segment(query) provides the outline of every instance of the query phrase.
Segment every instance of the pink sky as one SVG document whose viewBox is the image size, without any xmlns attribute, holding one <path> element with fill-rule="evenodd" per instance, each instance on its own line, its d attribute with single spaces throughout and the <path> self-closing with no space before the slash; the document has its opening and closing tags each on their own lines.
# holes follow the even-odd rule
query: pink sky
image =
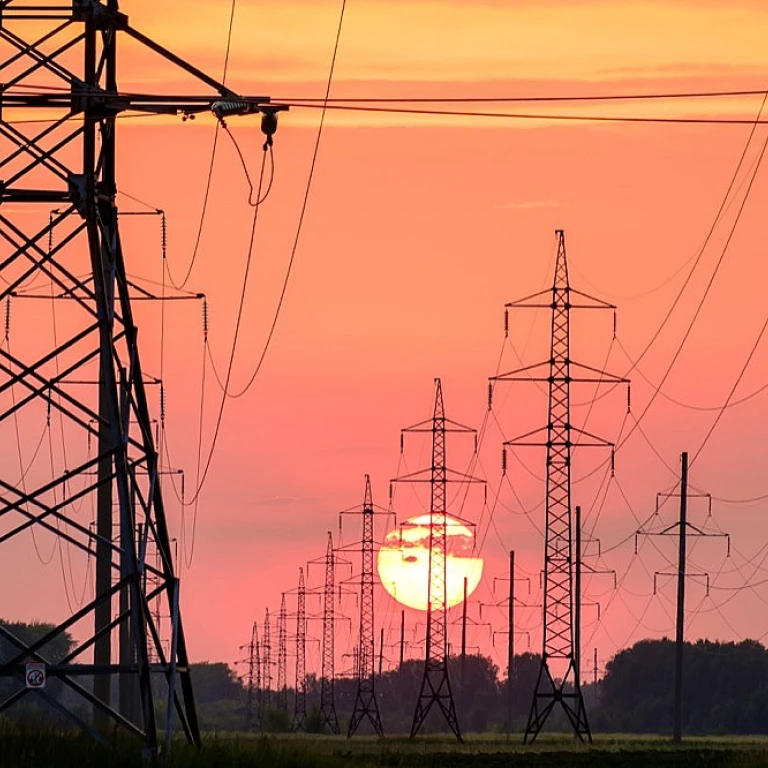
<svg viewBox="0 0 768 768">
<path fill-rule="evenodd" d="M 227 404 L 217 450 L 202 494 L 192 568 L 181 565 L 182 601 L 192 659 L 234 661 L 253 621 L 278 610 L 281 592 L 295 588 L 299 566 L 324 554 L 327 530 L 338 532 L 338 512 L 362 501 L 365 473 L 371 474 L 375 503 L 387 506 L 389 480 L 399 472 L 399 429 L 431 415 L 434 376 L 442 377 L 448 416 L 479 428 L 486 417 L 486 378 L 501 370 L 548 357 L 547 313 L 515 315 L 507 345 L 503 337 L 503 303 L 551 286 L 556 228 L 565 228 L 573 286 L 618 305 L 618 340 L 612 344 L 612 319 L 573 318 L 573 358 L 623 375 L 630 366 L 619 345 L 637 358 L 668 311 L 714 218 L 749 134 L 749 126 L 598 124 L 331 114 L 326 125 L 306 219 L 276 336 L 260 376 L 246 395 Z M 347 96 L 617 93 L 764 87 L 768 66 L 764 38 L 768 9 L 759 2 L 692 2 L 400 3 L 348 2 L 332 95 Z M 653 597 L 653 573 L 668 571 L 676 553 L 672 540 L 646 540 L 634 559 L 635 516 L 648 517 L 658 492 L 671 489 L 681 450 L 695 454 L 718 412 L 678 407 L 665 396 L 703 408 L 724 403 L 764 322 L 765 250 L 761 225 L 768 196 L 764 173 L 759 173 L 716 280 L 671 375 L 637 430 L 616 455 L 616 474 L 598 516 L 601 473 L 574 487 L 574 497 L 606 553 L 599 567 L 618 570 L 622 590 L 604 575 L 585 580 L 585 601 L 601 602 L 601 621 L 585 606 L 584 656 L 597 647 L 601 663 L 636 639 L 673 633 L 674 588 L 667 579 Z M 500 388 L 482 443 L 478 471 L 488 479 L 488 508 L 477 493 L 459 513 L 476 521 L 486 565 L 477 600 L 500 600 L 510 547 L 532 582 L 531 603 L 538 602 L 544 459 L 536 450 L 510 457 L 508 478 L 501 479 L 501 441 L 546 421 L 546 400 L 533 384 Z M 228 84 L 239 91 L 283 98 L 321 97 L 340 8 L 338 2 L 238 2 Z M 204 116 L 193 123 L 152 119 L 121 122 L 120 188 L 169 214 L 169 265 L 175 276 L 186 271 L 199 220 L 214 121 Z M 251 281 L 233 378 L 236 389 L 247 380 L 264 343 L 292 246 L 319 116 L 317 109 L 282 114 L 275 142 L 275 187 L 261 209 Z M 209 296 L 211 348 L 219 371 L 226 368 L 248 243 L 247 187 L 229 141 L 222 135 L 200 255 L 188 287 Z M 765 494 L 765 394 L 727 411 L 690 471 L 693 485 L 725 499 Z M 164 363 L 170 457 L 194 485 L 202 349 L 201 306 L 191 302 L 167 307 Z M 230 4 L 197 2 L 123 3 L 134 25 L 220 77 Z M 690 571 L 710 573 L 712 587 L 728 588 L 764 579 L 761 522 L 765 502 L 749 506 L 714 503 L 714 523 L 732 534 L 732 558 L 719 538 L 692 545 Z M 681 342 L 725 243 L 766 131 L 760 128 L 731 203 L 677 309 L 639 367 L 651 383 L 659 382 Z M 734 593 L 691 583 L 689 637 L 762 638 L 766 587 Z M 756 116 L 760 96 L 727 102 L 557 106 L 554 112 Z M 136 218 L 124 225 L 128 269 L 142 279 L 162 279 L 157 220 Z M 126 43 L 123 87 L 158 92 L 185 87 L 171 72 L 141 59 Z M 587 429 L 615 440 L 627 411 L 624 391 L 607 396 L 590 414 Z M 490 633 L 505 629 L 505 612 L 486 608 L 469 641 L 503 664 L 505 638 Z M 145 370 L 159 372 L 159 307 L 138 308 Z M 230 124 L 257 175 L 262 139 L 256 118 L 231 119 Z M 759 345 L 735 398 L 763 386 L 768 352 Z M 208 449 L 220 394 L 208 368 L 204 438 Z M 631 409 L 638 418 L 652 396 L 652 387 L 634 371 Z M 399 608 L 379 589 L 377 626 L 399 627 Z M 420 512 L 423 501 L 400 487 L 394 499 L 399 520 Z M 16 618 L 49 617 L 11 595 L 2 614 Z M 540 614 L 537 609 L 517 613 L 538 651 Z M 409 470 L 426 466 L 429 446 L 414 443 L 404 457 Z M 573 477 L 581 477 L 605 456 L 576 454 Z M 167 486 L 172 530 L 180 537 L 180 510 Z M 339 628 L 339 654 L 349 652 L 355 641 L 345 624 Z M 465 470 L 469 455 L 449 444 L 449 459 Z M 344 520 L 343 542 L 359 537 L 356 518 Z M 318 585 L 323 569 L 312 566 L 309 583 Z M 342 607 L 354 622 L 355 602 L 348 598 Z M 703 525 L 702 509 L 693 503 L 692 520 Z M 574 388 L 574 404 L 592 393 Z M 587 411 L 574 406 L 575 424 Z M 311 643 L 310 671 L 318 651 Z"/>
</svg>

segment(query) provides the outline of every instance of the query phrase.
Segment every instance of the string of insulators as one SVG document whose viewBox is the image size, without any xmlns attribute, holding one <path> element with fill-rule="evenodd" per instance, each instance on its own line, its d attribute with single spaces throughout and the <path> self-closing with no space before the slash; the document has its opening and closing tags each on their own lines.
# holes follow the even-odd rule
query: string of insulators
<svg viewBox="0 0 768 768">
<path fill-rule="evenodd" d="M 614 340 L 616 338 L 617 330 L 617 314 L 615 310 L 614 309 L 613 316 L 613 336 Z"/>
<path fill-rule="evenodd" d="M 11 308 L 11 297 L 10 295 L 6 297 L 5 318 L 5 334 L 4 338 L 6 342 L 9 341 L 10 326 Z"/>
<path fill-rule="evenodd" d="M 488 411 L 492 410 L 493 388 L 493 384 L 489 381 L 488 388 Z"/>
<path fill-rule="evenodd" d="M 404 451 L 404 435 L 401 431 L 400 438 L 400 453 L 402 454 Z"/>
<path fill-rule="evenodd" d="M 507 471 L 507 449 L 505 446 L 502 450 L 502 473 L 505 475 Z"/>
<path fill-rule="evenodd" d="M 167 221 L 165 212 L 161 210 L 158 211 L 161 217 L 161 241 L 162 257 L 165 264 L 167 254 Z"/>
<path fill-rule="evenodd" d="M 46 423 L 47 427 L 50 427 L 51 423 L 51 403 L 50 394 L 47 400 L 46 415 Z"/>
<path fill-rule="evenodd" d="M 161 380 L 160 387 L 160 421 L 163 428 L 165 424 L 165 395 L 164 384 Z"/>
<path fill-rule="evenodd" d="M 628 382 L 627 391 L 627 413 L 631 413 L 631 386 Z"/>
<path fill-rule="evenodd" d="M 504 332 L 505 338 L 507 338 L 509 334 L 509 314 L 508 309 L 505 308 L 504 317 Z"/>
<path fill-rule="evenodd" d="M 474 453 L 477 454 L 478 450 L 478 437 L 476 432 L 474 435 Z"/>
<path fill-rule="evenodd" d="M 54 211 L 51 211 L 49 215 L 49 226 L 47 246 L 48 250 L 48 254 L 50 257 L 53 247 L 53 219 Z"/>
<path fill-rule="evenodd" d="M 483 489 L 484 487 L 484 506 L 488 505 L 487 504 L 487 493 L 488 487 L 487 489 L 487 484 L 484 484 Z"/>
<path fill-rule="evenodd" d="M 181 478 L 181 494 L 182 504 L 184 504 L 185 498 L 185 475 L 182 469 Z"/>
<path fill-rule="evenodd" d="M 612 446 L 610 460 L 610 466 L 611 478 L 615 478 L 615 450 Z"/>
<path fill-rule="evenodd" d="M 203 332 L 204 340 L 206 343 L 208 339 L 209 323 L 209 314 L 207 298 L 204 295 L 203 300 L 202 314 L 203 316 Z"/>
<path fill-rule="evenodd" d="M 389 484 L 389 497 L 390 505 L 393 499 L 393 484 L 391 481 Z"/>
<path fill-rule="evenodd" d="M 216 117 L 220 120 L 225 117 L 235 115 L 245 115 L 260 111 L 257 105 L 249 101 L 229 99 L 227 100 L 216 100 L 211 106 L 211 110 Z"/>
</svg>

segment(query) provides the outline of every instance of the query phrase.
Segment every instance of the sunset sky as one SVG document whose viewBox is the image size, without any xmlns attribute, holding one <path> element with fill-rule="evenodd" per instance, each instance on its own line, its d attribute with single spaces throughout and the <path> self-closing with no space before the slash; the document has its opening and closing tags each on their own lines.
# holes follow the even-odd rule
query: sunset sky
<svg viewBox="0 0 768 768">
<path fill-rule="evenodd" d="M 590 405 L 594 389 L 572 386 L 573 422 L 618 443 L 614 479 L 606 475 L 607 452 L 575 452 L 573 501 L 585 510 L 585 537 L 600 540 L 586 545 L 591 567 L 618 573 L 585 577 L 584 607 L 583 655 L 597 647 L 600 664 L 637 639 L 674 633 L 674 539 L 641 536 L 636 557 L 634 533 L 655 508 L 658 493 L 674 490 L 681 450 L 691 453 L 691 484 L 715 497 L 709 519 L 704 500 L 691 501 L 691 521 L 705 530 L 731 533 L 731 557 L 721 537 L 691 543 L 689 571 L 710 575 L 690 579 L 688 637 L 768 639 L 768 542 L 763 524 L 768 499 L 746 505 L 732 502 L 768 494 L 765 465 L 768 392 L 719 412 L 738 380 L 734 402 L 766 386 L 768 339 L 757 340 L 766 319 L 765 170 L 759 167 L 768 129 L 737 125 L 562 121 L 546 115 L 757 118 L 763 95 L 734 98 L 619 102 L 427 105 L 433 108 L 537 114 L 536 120 L 328 111 L 308 204 L 275 336 L 256 381 L 242 397 L 229 400 L 200 502 L 192 553 L 190 507 L 179 557 L 186 628 L 192 660 L 237 660 L 254 621 L 279 609 L 281 592 L 296 589 L 299 567 L 324 555 L 328 529 L 339 539 L 339 511 L 363 502 L 364 474 L 371 474 L 375 503 L 387 508 L 390 478 L 429 465 L 429 444 L 414 437 L 400 457 L 400 429 L 432 415 L 435 377 L 441 377 L 448 416 L 482 430 L 479 460 L 472 470 L 488 479 L 487 504 L 480 489 L 450 495 L 449 511 L 473 521 L 485 568 L 471 605 L 471 645 L 505 665 L 506 610 L 487 606 L 504 598 L 508 550 L 516 550 L 521 600 L 539 604 L 543 545 L 544 455 L 536 449 L 517 449 L 501 477 L 501 441 L 546 423 L 546 396 L 534 383 L 498 385 L 492 415 L 487 412 L 487 377 L 549 357 L 548 313 L 524 310 L 510 316 L 510 337 L 504 340 L 504 303 L 552 286 L 556 229 L 565 229 L 572 286 L 618 306 L 616 338 L 611 314 L 572 317 L 572 358 L 632 379 L 630 415 L 624 388 Z M 348 0 L 330 93 L 336 99 L 526 97 L 697 92 L 768 89 L 768 5 L 757 0 L 578 2 Z M 301 103 L 324 96 L 341 4 L 324 0 L 239 0 L 226 83 L 239 93 Z M 168 213 L 168 266 L 176 281 L 187 272 L 201 214 L 216 121 L 205 114 L 193 122 L 153 117 L 120 121 L 120 209 L 145 210 L 133 197 Z M 236 350 L 231 388 L 241 391 L 261 354 L 291 256 L 321 110 L 295 107 L 281 116 L 274 147 L 274 185 L 259 213 L 244 319 Z M 186 289 L 208 295 L 211 355 L 220 376 L 227 370 L 252 221 L 246 179 L 229 138 L 221 132 L 199 253 Z M 170 463 L 185 470 L 188 497 L 194 489 L 203 352 L 201 304 L 193 301 L 166 304 L 164 369 Z M 231 4 L 198 0 L 151 3 L 124 1 L 131 24 L 219 79 L 222 75 Z M 205 89 L 125 40 L 120 81 L 124 91 L 206 93 Z M 123 223 L 127 265 L 137 281 L 163 281 L 158 219 L 138 216 Z M 160 308 L 143 304 L 138 310 L 145 370 L 160 372 Z M 263 139 L 256 116 L 227 120 L 257 180 Z M 207 362 L 202 455 L 209 452 L 221 395 Z M 399 630 L 399 606 L 378 587 L 377 620 L 393 643 Z M 392 502 L 399 522 L 424 510 L 426 496 L 400 485 Z M 531 651 L 540 651 L 540 608 L 518 610 Z M 448 446 L 449 464 L 465 472 L 471 463 L 471 440 Z M 340 623 L 338 669 L 348 669 L 355 636 Z M 172 534 L 181 540 L 182 512 L 166 479 Z M 360 537 L 359 517 L 345 517 L 340 542 L 349 545 Z M 675 521 L 675 499 L 645 529 L 660 530 Z M 3 616 L 46 619 L 24 604 L 11 604 Z M 708 237 L 743 152 L 745 157 L 712 235 Z M 411 640 L 418 640 L 420 613 L 407 612 Z M 318 671 L 318 643 L 309 643 L 308 671 Z M 356 627 L 355 599 L 346 597 L 341 609 Z M 308 584 L 319 587 L 323 568 L 312 565 Z M 381 516 L 376 535 L 383 538 L 393 520 Z"/>
</svg>

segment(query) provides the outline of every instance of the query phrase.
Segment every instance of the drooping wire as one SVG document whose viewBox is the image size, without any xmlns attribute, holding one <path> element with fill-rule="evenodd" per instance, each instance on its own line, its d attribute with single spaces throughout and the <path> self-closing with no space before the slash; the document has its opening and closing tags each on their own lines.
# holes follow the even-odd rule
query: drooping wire
<svg viewBox="0 0 768 768">
<path fill-rule="evenodd" d="M 256 235 L 260 206 L 255 206 L 253 212 L 248 249 L 232 344 L 230 350 L 228 365 L 216 421 L 208 453 L 201 473 L 199 465 L 193 496 L 186 504 L 196 504 L 209 472 L 219 436 L 229 389 L 239 337 L 247 292 L 249 274 L 255 249 Z M 257 199 L 261 199 L 261 193 L 267 154 L 265 150 L 263 157 L 257 193 Z M 196 522 L 193 520 L 193 540 Z"/>
<path fill-rule="evenodd" d="M 220 122 L 223 129 L 229 137 L 235 149 L 242 167 L 249 189 L 248 206 L 253 207 L 258 206 L 266 200 L 270 193 L 274 182 L 275 168 L 273 149 L 272 144 L 267 144 L 268 148 L 270 165 L 270 173 L 267 188 L 262 197 L 258 198 L 254 201 L 253 197 L 254 191 L 254 187 L 244 155 L 236 139 L 229 129 L 228 125 L 222 120 Z"/>
<path fill-rule="evenodd" d="M 279 297 L 268 334 L 258 360 L 252 374 L 243 387 L 236 392 L 229 391 L 229 381 L 225 388 L 225 396 L 234 399 L 238 399 L 247 393 L 255 381 L 260 372 L 274 336 L 286 294 L 296 257 L 310 197 L 326 116 L 326 111 L 323 107 L 314 145 L 307 182 L 288 264 Z M 323 105 L 327 104 L 331 91 L 346 7 L 346 0 L 342 0 L 341 7 Z M 257 200 L 262 199 L 259 192 Z"/>
<path fill-rule="evenodd" d="M 739 223 L 760 166 L 759 162 L 755 167 L 752 177 L 741 203 L 727 239 L 692 318 L 660 382 L 639 417 L 635 419 L 637 427 L 646 416 L 675 365 L 694 327 L 729 249 L 733 235 Z M 710 228 L 699 255 L 672 306 L 659 327 L 638 358 L 638 364 L 658 337 L 681 297 L 699 263 L 701 257 L 715 230 L 737 178 L 755 133 L 768 97 L 768 91 L 766 91 L 757 116 L 753 123 L 746 143 L 717 214 Z M 635 429 L 631 428 L 629 432 L 616 447 L 616 452 L 625 444 Z M 759 156 L 761 161 L 768 143 L 768 137 Z"/>
<path fill-rule="evenodd" d="M 219 135 L 219 122 L 215 126 L 210 154 L 210 158 L 198 227 L 189 265 L 183 278 L 179 282 L 175 281 L 168 266 L 168 279 L 175 289 L 180 290 L 184 288 L 191 276 L 199 251 L 207 215 L 208 208 Z M 221 84 L 226 84 L 230 57 L 236 4 L 236 0 L 231 0 L 230 13 Z"/>
</svg>

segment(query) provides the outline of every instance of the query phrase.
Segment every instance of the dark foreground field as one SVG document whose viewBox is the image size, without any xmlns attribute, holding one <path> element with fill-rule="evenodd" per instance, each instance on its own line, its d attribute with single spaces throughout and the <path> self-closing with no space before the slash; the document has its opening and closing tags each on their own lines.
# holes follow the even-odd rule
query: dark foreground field
<svg viewBox="0 0 768 768">
<path fill-rule="evenodd" d="M 257 736 L 244 734 L 224 737 L 207 736 L 200 751 L 177 742 L 170 758 L 157 763 L 178 768 L 290 768 L 484 768 L 515 766 L 537 768 L 560 766 L 627 768 L 640 765 L 655 768 L 697 766 L 740 768 L 768 766 L 768 738 L 724 737 L 686 740 L 681 746 L 673 746 L 667 739 L 629 736 L 597 736 L 592 747 L 575 744 L 570 737 L 550 735 L 540 738 L 534 746 L 523 747 L 517 734 L 508 742 L 503 735 L 470 736 L 462 746 L 445 737 L 427 737 L 413 741 L 395 736 L 384 740 L 362 737 L 349 741 L 342 737 L 304 736 Z M 118 768 L 150 765 L 133 745 L 128 742 L 113 751 L 105 750 L 84 736 L 7 732 L 0 739 L 0 768 Z"/>
</svg>

